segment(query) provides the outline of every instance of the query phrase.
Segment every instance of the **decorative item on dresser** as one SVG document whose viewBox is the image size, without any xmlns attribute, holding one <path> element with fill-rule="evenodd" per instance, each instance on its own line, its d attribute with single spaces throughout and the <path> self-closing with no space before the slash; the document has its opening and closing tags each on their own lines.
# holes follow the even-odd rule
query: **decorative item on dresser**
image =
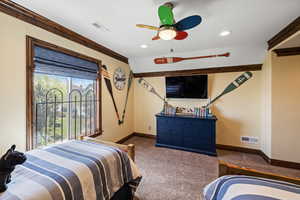
<svg viewBox="0 0 300 200">
<path fill-rule="evenodd" d="M 201 118 L 193 116 L 179 116 L 175 115 L 173 116 L 162 114 L 156 114 L 157 126 L 157 135 L 156 146 L 165 147 L 183 150 L 217 156 L 216 149 L 216 117 L 211 117 Z"/>
</svg>

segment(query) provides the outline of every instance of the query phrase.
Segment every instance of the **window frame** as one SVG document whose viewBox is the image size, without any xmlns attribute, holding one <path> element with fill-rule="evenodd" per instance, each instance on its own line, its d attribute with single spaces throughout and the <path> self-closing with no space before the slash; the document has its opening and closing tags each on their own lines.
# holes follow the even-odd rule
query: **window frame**
<svg viewBox="0 0 300 200">
<path fill-rule="evenodd" d="M 96 132 L 92 135 L 88 135 L 91 137 L 96 137 L 102 135 L 102 97 L 101 90 L 102 86 L 101 81 L 102 83 L 101 66 L 101 60 L 96 59 L 79 53 L 73 51 L 47 42 L 37 39 L 27 35 L 26 38 L 26 150 L 30 150 L 34 148 L 33 142 L 34 130 L 34 120 L 33 99 L 34 85 L 33 78 L 35 65 L 34 67 L 34 46 L 38 46 L 46 48 L 63 53 L 79 58 L 87 60 L 98 64 L 99 70 L 98 76 L 96 80 L 96 95 L 98 100 L 97 107 L 97 127 Z"/>
</svg>

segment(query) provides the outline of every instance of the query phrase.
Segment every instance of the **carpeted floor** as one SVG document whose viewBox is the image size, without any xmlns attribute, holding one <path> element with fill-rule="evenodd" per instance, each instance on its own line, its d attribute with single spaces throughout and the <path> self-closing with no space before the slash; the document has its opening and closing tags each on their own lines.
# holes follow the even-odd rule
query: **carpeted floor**
<svg viewBox="0 0 300 200">
<path fill-rule="evenodd" d="M 141 200 L 202 200 L 201 195 L 203 187 L 211 181 L 217 178 L 218 159 L 223 160 L 246 167 L 250 167 L 259 170 L 276 173 L 283 175 L 295 177 L 300 177 L 300 170 L 295 170 L 272 166 L 266 163 L 260 156 L 236 152 L 226 151 L 218 151 L 218 157 L 213 157 L 200 154 L 176 150 L 164 148 L 154 147 L 155 141 L 156 140 L 139 137 L 134 137 L 127 141 L 126 144 L 132 143 L 136 145 L 136 162 L 143 175 L 143 178 L 136 195 Z"/>
</svg>

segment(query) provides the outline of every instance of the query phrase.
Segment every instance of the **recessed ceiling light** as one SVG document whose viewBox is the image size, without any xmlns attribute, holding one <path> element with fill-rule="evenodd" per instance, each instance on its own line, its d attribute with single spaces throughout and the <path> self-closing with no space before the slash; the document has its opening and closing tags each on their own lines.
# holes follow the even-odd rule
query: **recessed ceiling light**
<svg viewBox="0 0 300 200">
<path fill-rule="evenodd" d="M 227 36 L 231 34 L 231 31 L 227 30 L 222 31 L 219 35 L 222 36 Z"/>
<path fill-rule="evenodd" d="M 148 48 L 148 45 L 144 44 L 139 47 L 143 48 Z"/>
</svg>

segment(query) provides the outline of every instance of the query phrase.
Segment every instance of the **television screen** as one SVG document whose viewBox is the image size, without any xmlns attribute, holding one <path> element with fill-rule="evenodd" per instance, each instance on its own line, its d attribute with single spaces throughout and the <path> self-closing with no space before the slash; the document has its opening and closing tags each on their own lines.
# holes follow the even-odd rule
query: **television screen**
<svg viewBox="0 0 300 200">
<path fill-rule="evenodd" d="M 166 77 L 166 97 L 169 98 L 190 98 L 207 99 L 208 75 L 196 75 L 194 76 L 188 76 L 170 77 Z"/>
</svg>

